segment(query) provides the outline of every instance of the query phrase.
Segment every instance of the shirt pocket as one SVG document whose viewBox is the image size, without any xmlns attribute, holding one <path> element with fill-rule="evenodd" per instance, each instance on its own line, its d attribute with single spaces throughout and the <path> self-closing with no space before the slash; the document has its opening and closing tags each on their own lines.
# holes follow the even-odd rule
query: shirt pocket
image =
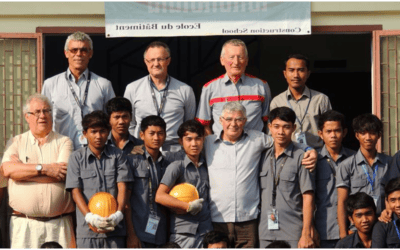
<svg viewBox="0 0 400 250">
<path fill-rule="evenodd" d="M 283 192 L 291 192 L 295 189 L 296 181 L 297 177 L 296 179 L 297 174 L 296 172 L 282 171 L 282 173 L 280 175 L 279 185 L 279 189 Z"/>
<path fill-rule="evenodd" d="M 260 179 L 260 188 L 262 189 L 266 189 L 268 187 L 268 183 L 269 183 L 267 179 L 268 175 L 268 168 L 264 168 L 263 170 L 262 168 L 259 175 Z"/>
<path fill-rule="evenodd" d="M 107 169 L 109 170 L 105 170 L 104 175 L 105 175 L 106 187 L 108 188 L 112 188 L 116 186 L 116 173 L 115 169 Z"/>
<path fill-rule="evenodd" d="M 83 185 L 83 189 L 94 189 L 100 186 L 99 183 L 96 172 L 92 170 L 82 170 L 81 173 L 81 177 Z"/>
</svg>

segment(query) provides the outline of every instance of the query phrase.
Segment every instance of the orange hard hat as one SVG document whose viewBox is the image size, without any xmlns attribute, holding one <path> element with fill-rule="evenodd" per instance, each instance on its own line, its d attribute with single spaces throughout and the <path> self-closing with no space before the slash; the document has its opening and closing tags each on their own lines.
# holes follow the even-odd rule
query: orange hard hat
<svg viewBox="0 0 400 250">
<path fill-rule="evenodd" d="M 191 184 L 187 183 L 182 183 L 174 186 L 171 190 L 169 194 L 170 195 L 176 198 L 181 201 L 187 202 L 188 203 L 195 200 L 199 199 L 199 195 L 197 190 L 195 186 Z"/>
<path fill-rule="evenodd" d="M 104 192 L 98 192 L 91 197 L 88 204 L 89 211 L 94 214 L 96 214 L 102 217 L 107 217 L 116 212 L 117 210 L 117 202 L 115 198 L 110 193 Z M 97 233 L 99 233 L 97 229 L 89 224 L 90 229 Z"/>
</svg>

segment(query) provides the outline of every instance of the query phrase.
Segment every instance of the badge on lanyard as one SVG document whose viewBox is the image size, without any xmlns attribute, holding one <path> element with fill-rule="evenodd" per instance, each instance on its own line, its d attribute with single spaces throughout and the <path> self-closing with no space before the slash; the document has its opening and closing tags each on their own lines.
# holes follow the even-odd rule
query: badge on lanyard
<svg viewBox="0 0 400 250">
<path fill-rule="evenodd" d="M 306 137 L 304 132 L 299 132 L 295 134 L 295 138 L 297 143 L 303 144 L 307 145 Z"/>
<path fill-rule="evenodd" d="M 379 206 L 377 205 L 379 197 L 380 196 L 375 195 L 372 195 L 373 201 L 374 199 L 375 206 Z"/>
<path fill-rule="evenodd" d="M 79 130 L 78 133 L 78 139 L 80 144 L 82 145 L 86 145 L 88 144 L 87 141 L 86 137 L 84 136 L 81 130 Z"/>
<path fill-rule="evenodd" d="M 159 217 L 155 215 L 150 214 L 149 217 L 146 227 L 145 232 L 154 235 L 156 235 L 157 229 L 160 221 L 160 217 Z"/>
<path fill-rule="evenodd" d="M 273 210 L 268 211 L 268 229 L 271 230 L 279 230 L 279 220 L 278 211 L 275 209 L 271 209 Z"/>
</svg>

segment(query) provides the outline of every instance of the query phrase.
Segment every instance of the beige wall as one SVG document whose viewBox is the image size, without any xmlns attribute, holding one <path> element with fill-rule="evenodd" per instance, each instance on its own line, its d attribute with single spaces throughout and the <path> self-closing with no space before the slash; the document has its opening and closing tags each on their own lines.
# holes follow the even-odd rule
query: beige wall
<svg viewBox="0 0 400 250">
<path fill-rule="evenodd" d="M 104 27 L 105 23 L 104 2 L 0 2 L 0 32 L 23 33 L 34 33 L 37 26 L 81 26 Z M 311 14 L 312 25 L 316 26 L 327 25 L 374 25 L 378 24 L 383 25 L 383 29 L 400 29 L 400 2 L 313 2 L 311 4 L 312 16 Z"/>
</svg>

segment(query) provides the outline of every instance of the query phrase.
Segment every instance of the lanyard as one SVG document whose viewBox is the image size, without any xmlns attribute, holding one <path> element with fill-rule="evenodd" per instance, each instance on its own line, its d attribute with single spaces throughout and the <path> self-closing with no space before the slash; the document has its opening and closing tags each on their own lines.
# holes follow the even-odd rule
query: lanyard
<svg viewBox="0 0 400 250">
<path fill-rule="evenodd" d="M 372 180 L 366 168 L 366 165 L 364 164 L 362 164 L 362 169 L 363 169 L 365 174 L 366 174 L 368 182 L 370 183 L 370 184 L 373 192 L 374 190 L 374 184 L 376 176 L 377 170 L 378 170 L 378 166 L 376 163 L 375 168 L 373 172 L 373 176 Z"/>
<path fill-rule="evenodd" d="M 271 206 L 275 208 L 276 204 L 276 197 L 277 193 L 276 191 L 278 184 L 279 186 L 280 175 L 284 166 L 285 163 L 288 157 L 286 154 L 285 156 L 282 163 L 276 176 L 275 177 L 274 171 L 274 167 L 276 170 L 276 163 L 277 161 L 274 162 L 273 160 L 273 156 L 272 155 L 270 159 L 270 163 L 272 174 L 273 178 L 274 176 L 273 189 L 272 198 L 272 202 Z M 273 149 L 273 154 L 274 156 L 275 152 Z"/>
<path fill-rule="evenodd" d="M 81 110 L 81 115 L 83 120 L 83 108 L 85 104 L 88 93 L 89 86 L 91 79 L 91 73 L 88 71 L 87 83 L 85 91 L 83 101 L 82 99 L 82 103 L 80 102 L 78 97 L 72 86 L 72 85 L 67 76 L 67 72 L 65 72 L 65 77 L 71 91 L 74 98 L 76 102 L 80 108 Z"/>
<path fill-rule="evenodd" d="M 161 116 L 160 115 L 163 109 L 163 107 L 165 103 L 167 94 L 170 81 L 170 77 L 168 76 L 166 83 L 166 87 L 164 88 L 164 92 L 160 105 L 160 106 L 158 109 L 157 100 L 155 94 L 155 92 L 153 88 L 150 83 L 150 88 L 152 92 L 152 96 L 154 105 L 157 112 L 157 116 Z M 149 82 L 151 82 L 151 79 L 149 75 Z"/>
<path fill-rule="evenodd" d="M 150 174 L 148 181 L 149 191 L 149 201 L 150 213 L 154 215 L 158 214 L 157 213 L 156 209 L 154 207 L 155 201 L 153 197 L 153 186 L 155 186 L 156 189 L 157 187 L 157 185 L 153 185 L 154 184 L 152 180 L 154 179 L 151 177 L 155 177 L 158 183 L 158 177 L 157 170 L 153 173 L 151 165 L 148 160 L 146 158 L 147 168 L 149 170 Z"/>
<path fill-rule="evenodd" d="M 393 223 L 395 227 L 399 240 L 400 238 L 400 233 L 398 228 L 396 224 L 396 220 L 393 220 Z"/>
<path fill-rule="evenodd" d="M 312 97 L 311 90 L 309 90 L 310 94 L 309 100 L 305 110 L 305 112 L 302 119 L 301 118 L 301 122 L 297 116 L 296 114 L 296 118 L 299 123 L 301 128 L 300 127 L 300 131 L 302 129 L 302 125 L 306 115 L 308 111 L 308 110 L 311 100 Z M 290 103 L 287 97 L 287 103 L 291 110 L 292 109 L 294 112 L 293 108 Z"/>
</svg>

